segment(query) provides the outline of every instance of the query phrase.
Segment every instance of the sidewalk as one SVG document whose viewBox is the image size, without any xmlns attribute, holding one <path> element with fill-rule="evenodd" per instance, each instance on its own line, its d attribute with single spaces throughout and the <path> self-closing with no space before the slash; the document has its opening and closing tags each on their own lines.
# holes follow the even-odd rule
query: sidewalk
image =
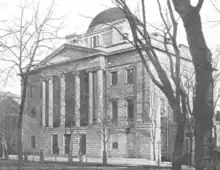
<svg viewBox="0 0 220 170">
<path fill-rule="evenodd" d="M 108 158 L 108 164 L 112 165 L 131 166 L 157 166 L 159 165 L 155 162 L 157 161 L 151 161 L 144 159 L 126 158 Z M 68 161 L 68 157 L 64 157 L 58 156 L 57 157 L 53 156 L 54 157 L 44 157 L 44 161 L 49 162 L 67 163 Z M 98 157 L 84 157 L 83 159 L 83 163 L 96 163 L 100 164 L 102 163 L 102 159 Z M 28 155 L 28 161 L 40 162 L 39 161 L 40 159 L 38 155 Z M 171 167 L 171 162 L 161 162 L 160 165 L 160 167 Z M 181 169 L 186 170 L 194 170 L 194 168 L 192 167 L 186 166 L 182 166 L 183 168 Z M 17 155 L 9 155 L 9 159 L 13 160 L 17 160 Z M 73 158 L 73 162 L 79 162 L 79 158 Z"/>
</svg>

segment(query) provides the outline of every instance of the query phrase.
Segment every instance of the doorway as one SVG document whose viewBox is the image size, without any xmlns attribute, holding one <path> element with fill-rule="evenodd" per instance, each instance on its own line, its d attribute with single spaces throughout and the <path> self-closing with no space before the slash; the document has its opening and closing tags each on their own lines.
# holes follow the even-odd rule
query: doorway
<svg viewBox="0 0 220 170">
<path fill-rule="evenodd" d="M 86 134 L 80 134 L 80 144 L 79 142 L 80 148 L 80 155 L 85 155 L 86 153 Z"/>
</svg>

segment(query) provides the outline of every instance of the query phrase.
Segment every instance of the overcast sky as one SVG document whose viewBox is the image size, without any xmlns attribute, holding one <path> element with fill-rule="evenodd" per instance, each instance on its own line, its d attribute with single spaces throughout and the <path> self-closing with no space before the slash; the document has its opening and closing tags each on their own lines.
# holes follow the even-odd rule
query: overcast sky
<svg viewBox="0 0 220 170">
<path fill-rule="evenodd" d="M 88 26 L 92 19 L 85 18 L 79 15 L 84 15 L 90 17 L 94 17 L 100 12 L 106 9 L 115 6 L 111 2 L 111 0 L 56 0 L 57 5 L 55 9 L 55 15 L 60 16 L 65 15 L 64 23 L 65 27 L 60 34 L 64 36 L 72 33 L 76 32 L 80 33 L 85 32 Z M 216 12 L 213 6 L 211 5 L 210 0 L 206 0 L 202 10 L 202 14 L 203 26 L 205 37 L 207 41 L 208 46 L 214 51 L 219 43 L 220 45 L 220 23 L 219 25 L 211 21 L 215 21 L 220 20 L 220 13 Z M 0 0 L 0 20 L 10 20 L 14 18 L 19 12 L 17 7 L 22 2 L 18 0 Z M 146 0 L 147 16 L 147 20 L 155 25 L 159 25 L 160 23 L 156 0 Z M 18 94 L 20 93 L 20 85 L 19 81 L 11 80 L 5 88 L 2 82 L 0 85 L 0 90 L 9 91 Z M 185 34 L 183 28 L 180 28 L 180 39 L 179 43 L 186 44 Z M 50 0 L 42 0 L 41 8 L 46 8 L 50 2 Z M 136 0 L 128 0 L 133 9 L 136 9 L 137 5 Z M 0 60 L 0 67 L 4 66 L 3 65 Z M 194 4 L 198 0 L 193 0 Z M 220 10 L 220 3 L 217 3 L 218 5 Z M 216 0 L 212 0 L 215 2 Z"/>
</svg>

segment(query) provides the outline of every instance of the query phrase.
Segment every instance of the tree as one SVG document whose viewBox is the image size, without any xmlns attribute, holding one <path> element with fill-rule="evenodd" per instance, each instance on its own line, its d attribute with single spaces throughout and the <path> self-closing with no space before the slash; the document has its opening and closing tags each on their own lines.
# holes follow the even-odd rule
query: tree
<svg viewBox="0 0 220 170">
<path fill-rule="evenodd" d="M 207 47 L 202 28 L 201 18 L 200 13 L 204 0 L 199 0 L 196 6 L 192 6 L 190 0 L 185 1 L 183 0 L 172 0 L 175 9 L 181 18 L 185 29 L 192 59 L 195 70 L 195 99 L 193 105 L 193 112 L 195 119 L 195 152 L 196 170 L 201 170 L 205 168 L 204 159 L 206 157 L 208 158 L 208 162 L 212 161 L 211 155 L 212 157 L 212 150 L 210 150 L 205 154 L 205 148 L 212 148 L 211 145 L 213 145 L 212 135 L 213 121 L 212 122 L 214 112 L 213 107 L 213 80 L 212 75 L 213 71 L 211 57 L 211 53 L 208 47 Z"/>
<path fill-rule="evenodd" d="M 160 58 L 161 53 L 159 52 L 153 44 L 154 43 L 152 37 L 148 31 L 146 20 L 145 1 L 143 0 L 140 1 L 141 10 L 140 19 L 133 15 L 128 5 L 125 0 L 115 0 L 114 2 L 124 13 L 129 24 L 131 31 L 133 39 L 129 42 L 132 43 L 140 57 L 143 64 L 153 83 L 161 90 L 168 100 L 174 114 L 177 128 L 172 163 L 172 169 L 177 170 L 181 169 L 182 157 L 182 151 L 184 138 L 185 122 L 186 114 L 187 110 L 186 105 L 186 95 L 183 90 L 181 86 L 180 69 L 181 58 L 182 56 L 177 44 L 177 29 L 178 31 L 177 23 L 178 25 L 170 0 L 167 1 L 168 15 L 169 20 L 171 21 L 171 26 L 167 21 L 167 16 L 165 16 L 162 10 L 161 4 L 159 0 L 157 0 L 160 14 L 164 28 L 161 32 L 162 32 L 163 38 L 162 50 L 164 55 L 168 61 L 168 65 L 166 66 L 162 65 Z M 167 73 L 167 66 L 169 71 Z"/>
<path fill-rule="evenodd" d="M 18 75 L 22 85 L 21 94 L 21 98 L 19 115 L 17 127 L 18 131 L 18 158 L 19 168 L 21 167 L 22 155 L 23 148 L 22 145 L 22 126 L 23 116 L 25 112 L 25 103 L 27 94 L 28 80 L 28 73 L 37 65 L 35 65 L 38 61 L 44 50 L 51 50 L 54 46 L 53 42 L 58 38 L 57 32 L 61 29 L 60 22 L 61 18 L 57 18 L 53 16 L 55 4 L 53 0 L 46 11 L 42 11 L 40 0 L 35 4 L 28 4 L 27 2 L 20 6 L 20 12 L 14 20 L 3 23 L 3 34 L 8 36 L 2 36 L 0 42 L 1 54 L 0 60 L 6 63 L 8 67 L 3 71 L 9 75 L 13 75 L 13 78 L 16 74 Z M 58 26 L 56 25 L 58 21 Z"/>
<path fill-rule="evenodd" d="M 99 125 L 100 130 L 97 130 L 97 134 L 98 134 L 101 140 L 103 148 L 102 153 L 102 160 L 103 164 L 107 164 L 107 146 L 110 136 L 113 132 L 111 132 L 113 128 L 113 126 L 111 118 L 108 116 L 102 115 L 104 116 L 99 117 L 99 121 L 101 122 L 98 122 L 98 127 Z"/>
</svg>

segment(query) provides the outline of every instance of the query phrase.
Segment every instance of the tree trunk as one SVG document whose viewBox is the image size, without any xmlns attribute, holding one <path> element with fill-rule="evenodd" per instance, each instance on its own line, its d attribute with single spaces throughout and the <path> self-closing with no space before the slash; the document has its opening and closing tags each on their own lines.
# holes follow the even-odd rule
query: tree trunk
<svg viewBox="0 0 220 170">
<path fill-rule="evenodd" d="M 178 111 L 174 112 L 174 114 L 176 114 L 178 118 L 177 123 L 176 136 L 175 140 L 173 156 L 172 161 L 172 170 L 181 170 L 182 160 L 182 152 L 184 140 L 185 124 L 185 114 L 181 114 L 178 108 Z"/>
<path fill-rule="evenodd" d="M 156 145 L 155 140 L 154 138 L 153 145 L 153 159 L 155 162 L 156 158 Z"/>
<path fill-rule="evenodd" d="M 107 142 L 106 141 L 106 135 L 107 131 L 105 127 L 104 126 L 103 124 L 103 148 L 104 146 L 103 155 L 103 159 L 102 157 L 103 161 L 103 164 L 106 165 L 107 163 L 107 152 L 106 149 L 107 151 L 106 146 Z"/>
<path fill-rule="evenodd" d="M 182 18 L 186 32 L 188 41 L 190 48 L 190 50 L 192 57 L 196 75 L 196 88 L 194 104 L 195 128 L 196 128 L 195 133 L 195 152 L 196 170 L 202 170 L 205 168 L 204 161 L 204 142 L 208 140 L 212 140 L 212 136 L 208 135 L 212 130 L 213 124 L 212 120 L 214 111 L 212 104 L 213 103 L 212 92 L 213 88 L 212 83 L 212 72 L 211 55 L 209 50 L 206 44 L 202 30 L 201 19 L 198 11 L 195 10 L 195 8 L 193 8 Z M 209 160 L 211 158 L 211 154 L 207 155 Z"/>
<path fill-rule="evenodd" d="M 21 80 L 23 84 L 23 86 L 21 92 L 22 96 L 21 97 L 21 101 L 19 115 L 17 126 L 17 130 L 18 136 L 17 134 L 18 146 L 18 170 L 22 169 L 21 168 L 23 157 L 23 148 L 22 135 L 22 131 L 23 117 L 25 105 L 26 96 L 27 88 L 27 77 L 25 76 L 21 76 Z"/>
</svg>

